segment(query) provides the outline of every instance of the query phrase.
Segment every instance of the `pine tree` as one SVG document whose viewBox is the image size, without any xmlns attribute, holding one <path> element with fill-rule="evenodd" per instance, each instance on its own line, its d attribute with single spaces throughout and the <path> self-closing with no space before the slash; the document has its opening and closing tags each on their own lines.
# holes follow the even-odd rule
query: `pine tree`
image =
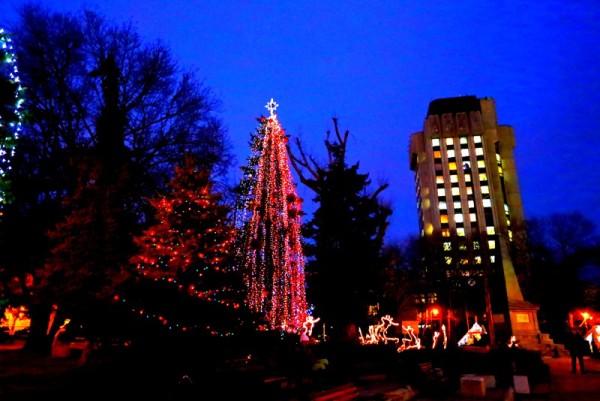
<svg viewBox="0 0 600 401">
<path fill-rule="evenodd" d="M 192 156 L 186 155 L 183 165 L 175 168 L 175 174 L 169 185 L 169 194 L 148 200 L 155 210 L 156 224 L 145 230 L 142 235 L 134 238 L 134 242 L 139 246 L 139 253 L 131 258 L 141 276 L 162 283 L 173 285 L 183 293 L 198 299 L 220 305 L 219 308 L 213 308 L 212 318 L 219 319 L 217 309 L 231 308 L 239 309 L 243 302 L 243 285 L 240 274 L 232 266 L 231 262 L 235 231 L 228 218 L 229 208 L 221 202 L 223 194 L 211 192 L 214 184 L 210 179 L 210 171 L 198 167 L 196 160 Z M 229 323 L 213 321 L 210 324 L 231 327 Z"/>
<path fill-rule="evenodd" d="M 307 316 L 306 295 L 301 231 L 302 201 L 298 196 L 289 165 L 289 160 L 286 149 L 287 137 L 275 113 L 277 105 L 272 99 L 267 105 L 271 116 L 261 121 L 260 134 L 256 136 L 262 138 L 261 152 L 258 164 L 256 180 L 253 184 L 253 194 L 248 205 L 250 217 L 244 232 L 244 259 L 242 264 L 248 293 L 249 310 L 263 316 L 269 329 L 284 329 L 290 331 L 299 329 Z"/>
<path fill-rule="evenodd" d="M 298 139 L 299 157 L 290 153 L 292 164 L 300 178 L 301 182 L 315 192 L 313 200 L 320 205 L 302 231 L 306 242 L 308 296 L 315 305 L 315 312 L 330 329 L 329 336 L 350 338 L 355 335 L 351 326 L 367 327 L 371 323 L 369 313 L 370 308 L 382 300 L 384 293 L 385 264 L 380 254 L 391 210 L 378 199 L 379 194 L 388 187 L 386 183 L 372 193 L 367 193 L 371 182 L 368 174 L 359 173 L 359 164 L 347 165 L 346 157 L 348 130 L 342 136 L 334 117 L 335 139 L 330 141 L 329 132 L 326 142 L 329 163 L 323 166 L 305 154 Z"/>
</svg>

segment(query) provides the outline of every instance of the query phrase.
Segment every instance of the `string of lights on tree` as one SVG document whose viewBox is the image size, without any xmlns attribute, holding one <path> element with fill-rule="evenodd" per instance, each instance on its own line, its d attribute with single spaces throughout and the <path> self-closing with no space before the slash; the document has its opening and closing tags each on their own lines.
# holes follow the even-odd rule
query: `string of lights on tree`
<svg viewBox="0 0 600 401">
<path fill-rule="evenodd" d="M 157 322 L 167 328 L 171 332 L 200 332 L 208 334 L 218 337 L 229 337 L 234 336 L 238 333 L 232 330 L 226 330 L 221 327 L 212 326 L 210 325 L 190 324 L 179 321 L 176 319 L 168 318 L 163 314 L 150 311 L 148 308 L 141 308 L 130 306 L 127 299 L 116 296 L 115 297 L 114 301 L 126 305 L 132 314 L 137 315 L 151 322 Z"/>
<path fill-rule="evenodd" d="M 170 194 L 147 200 L 154 209 L 157 223 L 147 229 L 139 236 L 133 238 L 140 251 L 130 259 L 142 276 L 160 283 L 166 283 L 191 296 L 235 309 L 241 308 L 245 295 L 240 274 L 240 285 L 236 287 L 232 278 L 237 274 L 231 266 L 231 252 L 236 230 L 228 222 L 228 207 L 221 203 L 222 194 L 212 193 L 213 184 L 208 170 L 198 168 L 193 157 L 186 156 L 183 165 L 176 167 L 174 177 L 169 184 Z M 168 322 L 164 316 L 150 314 L 163 322 Z"/>
<path fill-rule="evenodd" d="M 252 196 L 247 206 L 250 213 L 250 218 L 244 234 L 245 242 L 243 246 L 244 254 L 243 268 L 250 310 L 262 315 L 270 329 L 299 330 L 308 317 L 305 288 L 304 256 L 302 248 L 301 225 L 302 200 L 298 196 L 292 176 L 286 147 L 287 137 L 275 113 L 278 106 L 272 98 L 265 107 L 270 111 L 270 116 L 261 121 L 260 132 L 256 137 L 262 137 L 261 153 L 258 162 Z"/>
<path fill-rule="evenodd" d="M 10 162 L 14 154 L 17 140 L 21 129 L 23 118 L 23 106 L 24 98 L 23 94 L 24 90 L 21 84 L 18 73 L 17 60 L 11 38 L 5 30 L 0 27 L 0 215 L 2 214 L 2 210 L 6 204 L 10 203 L 10 183 L 7 177 L 7 173 L 11 168 Z"/>
</svg>

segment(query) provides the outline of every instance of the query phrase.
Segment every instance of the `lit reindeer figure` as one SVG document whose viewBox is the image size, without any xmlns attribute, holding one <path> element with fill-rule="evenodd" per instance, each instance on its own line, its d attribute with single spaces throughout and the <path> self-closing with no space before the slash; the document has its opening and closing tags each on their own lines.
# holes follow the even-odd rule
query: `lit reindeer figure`
<svg viewBox="0 0 600 401">
<path fill-rule="evenodd" d="M 381 341 L 386 345 L 389 340 L 397 344 L 399 342 L 399 338 L 393 337 L 387 337 L 387 333 L 388 329 L 392 326 L 398 326 L 400 323 L 393 322 L 393 318 L 389 315 L 386 315 L 381 318 L 382 323 L 375 327 L 375 333 L 377 337 L 377 341 Z"/>
<path fill-rule="evenodd" d="M 364 337 L 362 331 L 359 327 L 359 337 L 361 345 L 366 345 L 377 344 L 378 342 L 378 338 L 376 332 L 376 326 L 372 325 L 370 325 L 368 331 L 368 332 Z"/>
<path fill-rule="evenodd" d="M 408 337 L 402 338 L 402 345 L 397 348 L 398 353 L 408 349 L 421 349 L 421 343 L 420 345 L 421 340 L 417 337 L 412 326 L 402 326 L 402 329 L 407 332 Z"/>
</svg>

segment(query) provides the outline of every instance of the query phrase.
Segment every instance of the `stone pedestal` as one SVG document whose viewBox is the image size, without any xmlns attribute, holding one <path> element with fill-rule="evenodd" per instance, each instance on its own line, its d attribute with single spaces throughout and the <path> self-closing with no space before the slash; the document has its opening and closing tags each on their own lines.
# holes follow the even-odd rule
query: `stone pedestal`
<svg viewBox="0 0 600 401">
<path fill-rule="evenodd" d="M 518 338 L 521 337 L 528 337 L 532 336 L 537 338 L 540 333 L 537 315 L 537 311 L 539 310 L 539 306 L 533 304 L 526 301 L 519 301 L 509 300 L 509 311 L 512 334 Z"/>
</svg>

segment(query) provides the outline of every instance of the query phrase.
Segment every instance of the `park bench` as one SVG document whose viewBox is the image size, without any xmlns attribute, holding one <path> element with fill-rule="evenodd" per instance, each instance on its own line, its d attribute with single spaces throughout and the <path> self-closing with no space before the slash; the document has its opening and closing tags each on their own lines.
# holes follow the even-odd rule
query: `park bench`
<svg viewBox="0 0 600 401">
<path fill-rule="evenodd" d="M 346 401 L 355 400 L 358 398 L 359 394 L 358 388 L 352 383 L 347 383 L 341 385 L 317 391 L 310 393 L 310 401 Z"/>
</svg>

